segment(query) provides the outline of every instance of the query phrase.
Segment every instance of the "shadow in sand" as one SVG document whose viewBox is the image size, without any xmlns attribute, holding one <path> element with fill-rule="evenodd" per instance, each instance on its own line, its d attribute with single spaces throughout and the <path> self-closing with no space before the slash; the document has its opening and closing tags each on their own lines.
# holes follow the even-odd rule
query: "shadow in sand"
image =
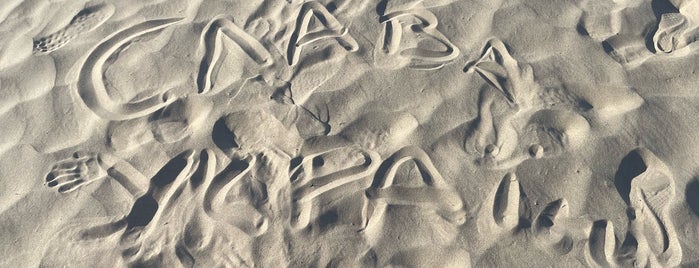
<svg viewBox="0 0 699 268">
<path fill-rule="evenodd" d="M 619 166 L 615 175 L 615 181 L 614 179 L 615 186 L 622 199 L 628 204 L 630 204 L 629 196 L 631 188 L 631 182 L 633 178 L 646 171 L 647 167 L 642 158 L 636 151 L 632 151 L 626 156 L 622 160 Z"/>
<path fill-rule="evenodd" d="M 695 180 L 691 182 L 687 185 L 685 195 L 686 193 L 686 199 L 689 206 L 696 216 L 699 216 L 699 180 Z"/>
</svg>

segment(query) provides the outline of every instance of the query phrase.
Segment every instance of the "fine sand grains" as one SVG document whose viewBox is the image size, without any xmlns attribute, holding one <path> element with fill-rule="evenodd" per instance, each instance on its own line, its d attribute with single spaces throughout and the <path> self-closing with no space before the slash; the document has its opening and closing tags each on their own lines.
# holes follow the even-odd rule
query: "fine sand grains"
<svg viewBox="0 0 699 268">
<path fill-rule="evenodd" d="M 696 73 L 699 30 L 699 0 L 598 0 L 564 1 L 526 0 L 273 0 L 125 1 L 7 0 L 0 8 L 0 267 L 695 267 L 699 262 L 699 168 Z"/>
</svg>

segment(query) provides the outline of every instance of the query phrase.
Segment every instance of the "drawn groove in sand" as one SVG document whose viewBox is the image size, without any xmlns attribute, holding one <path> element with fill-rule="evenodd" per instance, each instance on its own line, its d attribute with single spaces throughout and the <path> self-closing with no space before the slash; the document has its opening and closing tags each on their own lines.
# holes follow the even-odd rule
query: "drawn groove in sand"
<svg viewBox="0 0 699 268">
<path fill-rule="evenodd" d="M 533 227 L 536 233 L 546 233 L 551 231 L 547 230 L 554 226 L 555 222 L 558 217 L 567 217 L 568 213 L 568 202 L 564 199 L 560 199 L 553 201 L 546 206 L 537 217 L 534 223 Z"/>
<path fill-rule="evenodd" d="M 440 216 L 452 223 L 459 225 L 464 223 L 465 217 L 463 210 L 463 202 L 461 198 L 452 186 L 448 184 L 438 171 L 427 154 L 417 146 L 407 146 L 397 151 L 384 162 L 377 172 L 370 188 L 365 191 L 368 201 L 365 205 L 364 214 L 365 229 L 378 224 L 383 217 L 388 205 L 405 205 L 422 207 L 435 210 Z M 398 169 L 402 164 L 410 160 L 414 161 L 422 177 L 424 186 L 411 188 L 393 185 Z"/>
<path fill-rule="evenodd" d="M 237 204 L 234 209 L 222 212 L 222 208 L 231 207 L 232 202 L 227 200 L 226 197 L 234 186 L 238 185 L 246 175 L 248 175 L 255 163 L 255 158 L 251 158 L 250 162 L 245 162 L 245 160 L 234 159 L 221 171 L 216 173 L 216 164 L 215 155 L 212 150 L 206 149 L 207 154 L 208 164 L 207 168 L 198 172 L 200 174 L 193 183 L 202 183 L 205 192 L 203 198 L 202 204 L 204 212 L 213 219 L 222 221 L 242 231 L 250 236 L 259 236 L 266 232 L 268 224 L 267 218 L 259 213 L 256 208 L 244 203 L 243 208 Z"/>
<path fill-rule="evenodd" d="M 569 214 L 569 209 L 567 200 L 562 198 L 551 202 L 546 206 L 536 218 L 532 227 L 532 230 L 537 240 L 541 242 L 558 254 L 566 254 L 572 250 L 574 240 L 558 222 L 563 218 L 567 218 Z"/>
<path fill-rule="evenodd" d="M 151 20 L 132 26 L 117 33 L 100 44 L 90 53 L 80 71 L 78 83 L 78 93 L 85 104 L 94 112 L 98 115 L 106 119 L 113 120 L 122 120 L 145 116 L 154 112 L 173 102 L 175 99 L 168 91 L 139 101 L 126 103 L 119 103 L 112 99 L 109 94 L 103 80 L 103 70 L 106 60 L 123 45 L 129 42 L 139 36 L 165 28 L 179 22 L 182 18 L 167 19 Z"/>
<path fill-rule="evenodd" d="M 252 207 L 245 207 L 243 211 L 238 210 L 235 215 L 225 215 L 220 209 L 230 203 L 226 199 L 227 194 L 249 174 L 256 163 L 256 157 L 249 157 L 248 160 L 242 160 L 234 159 L 220 172 L 212 178 L 207 180 L 211 183 L 204 186 L 206 190 L 204 197 L 203 206 L 205 212 L 212 218 L 222 220 L 235 227 L 252 236 L 258 236 L 266 232 L 268 224 L 268 220 Z"/>
<path fill-rule="evenodd" d="M 699 181 L 695 178 L 686 186 L 685 195 L 685 200 L 686 200 L 689 207 L 693 213 L 697 216 L 699 216 Z"/>
<path fill-rule="evenodd" d="M 502 228 L 509 230 L 513 229 L 518 225 L 520 217 L 519 213 L 520 205 L 520 187 L 518 179 L 514 173 L 508 172 L 503 178 L 495 194 L 493 210 L 493 217 L 496 223 Z"/>
<path fill-rule="evenodd" d="M 127 224 L 127 231 L 122 237 L 122 243 L 134 239 L 138 240 L 141 237 L 147 238 L 157 234 L 161 219 L 165 218 L 177 210 L 172 207 L 177 204 L 175 200 L 178 196 L 179 191 L 173 189 L 183 188 L 198 164 L 194 156 L 194 150 L 188 150 L 174 157 L 159 170 L 151 179 L 147 192 L 136 200 L 131 210 L 125 219 Z"/>
<path fill-rule="evenodd" d="M 299 165 L 291 171 L 292 201 L 292 207 L 291 226 L 297 229 L 305 228 L 311 222 L 311 215 L 313 208 L 313 199 L 328 192 L 367 177 L 379 167 L 380 157 L 377 152 L 360 150 L 359 152 L 363 158 L 363 163 L 335 171 L 329 174 L 316 177 L 314 174 L 314 165 L 323 160 L 323 156 L 336 152 L 344 148 L 343 147 L 323 151 L 305 156 L 301 161 Z"/>
<path fill-rule="evenodd" d="M 287 53 L 288 61 L 288 66 L 295 66 L 299 61 L 300 54 L 303 47 L 313 42 L 319 41 L 323 39 L 332 38 L 336 40 L 340 45 L 348 51 L 353 52 L 358 50 L 358 44 L 354 38 L 348 33 L 348 29 L 341 24 L 334 15 L 332 15 L 324 5 L 314 1 L 303 3 L 297 19 L 295 29 L 290 40 Z M 311 21 L 313 17 L 317 18 L 316 22 L 320 22 L 326 28 L 313 32 L 308 32 L 311 25 Z"/>
<path fill-rule="evenodd" d="M 492 169 L 509 169 L 530 158 L 540 158 L 549 154 L 546 148 L 541 146 L 532 147 L 533 153 L 518 154 L 521 130 L 514 127 L 518 122 L 531 115 L 532 111 L 540 108 L 535 106 L 539 90 L 541 86 L 535 81 L 532 67 L 528 64 L 520 63 L 512 57 L 504 43 L 497 39 L 492 39 L 487 42 L 480 58 L 468 64 L 463 70 L 467 73 L 478 73 L 495 91 L 486 88 L 481 91 L 479 97 L 479 114 L 475 121 L 475 127 L 469 130 L 464 141 L 464 148 L 468 153 L 477 152 L 483 153 L 482 157 L 477 162 Z M 509 106 L 503 111 L 494 111 L 498 96 L 503 96 Z M 487 139 L 494 136 L 494 140 L 487 144 Z"/>
<path fill-rule="evenodd" d="M 150 260 L 153 254 L 159 255 L 173 253 L 181 263 L 186 264 L 196 261 L 206 263 L 212 257 L 222 257 L 210 255 L 212 250 L 216 251 L 230 245 L 227 241 L 228 238 L 219 233 L 214 233 L 213 229 L 226 230 L 218 225 L 221 215 L 206 210 L 208 189 L 216 179 L 217 160 L 212 150 L 205 149 L 197 154 L 194 150 L 188 150 L 174 157 L 151 178 L 147 193 L 138 198 L 128 215 L 122 220 L 112 223 L 114 227 L 124 224 L 126 228 L 122 234 L 119 242 L 122 249 L 121 257 L 131 264 Z M 223 263 L 231 267 L 239 267 L 242 259 L 235 261 L 227 257 L 239 257 L 234 254 L 222 259 L 214 260 L 219 264 Z M 247 217 L 236 211 L 234 216 Z M 208 258 L 199 258 L 204 251 Z M 184 224 L 184 232 L 180 233 L 183 226 L 177 224 Z M 232 224 L 229 220 L 224 223 Z M 233 170 L 230 168 L 223 171 Z M 221 199 L 215 196 L 214 199 Z"/>
<path fill-rule="evenodd" d="M 205 221 L 209 219 L 201 214 L 201 204 L 203 192 L 196 190 L 201 184 L 206 185 L 215 174 L 216 163 L 212 150 L 202 150 L 198 155 L 194 150 L 188 150 L 174 157 L 157 172 L 151 179 L 147 193 L 140 197 L 134 205 L 130 213 L 125 217 L 126 227 L 119 241 L 122 252 L 121 256 L 124 260 L 132 265 L 151 261 L 154 254 L 160 255 L 167 252 L 174 253 L 179 261 L 184 263 L 193 261 L 192 250 L 200 250 L 204 247 L 212 246 L 212 239 L 216 238 L 210 231 L 202 228 L 202 224 L 192 225 L 193 221 Z M 179 232 L 180 224 L 186 222 L 186 235 Z"/>
<path fill-rule="evenodd" d="M 215 67 L 220 59 L 223 47 L 222 38 L 221 34 L 230 39 L 243 49 L 248 55 L 252 59 L 258 64 L 264 66 L 268 65 L 272 63 L 272 57 L 268 51 L 262 44 L 239 27 L 235 23 L 229 19 L 219 16 L 207 24 L 203 31 L 202 41 L 204 45 L 204 56 L 201 63 L 197 82 L 199 93 L 206 93 L 213 88 L 214 73 Z"/>
<path fill-rule="evenodd" d="M 385 25 L 382 30 L 376 51 L 387 55 L 404 57 L 409 58 L 412 62 L 411 68 L 417 69 L 432 70 L 441 68 L 447 63 L 457 58 L 461 51 L 445 36 L 436 28 L 438 21 L 434 14 L 424 9 L 412 9 L 393 12 L 380 17 L 380 22 Z M 404 27 L 401 22 L 407 18 L 419 19 L 419 23 L 409 23 L 408 28 L 418 35 L 423 33 L 441 44 L 445 46 L 445 51 L 440 51 L 415 47 L 400 49 L 400 45 L 403 38 Z"/>
<path fill-rule="evenodd" d="M 410 28 L 417 32 L 423 32 L 429 35 L 446 46 L 446 51 L 435 51 L 416 48 L 411 48 L 400 51 L 400 54 L 406 56 L 410 56 L 416 59 L 437 62 L 446 62 L 455 59 L 459 54 L 459 49 L 452 43 L 439 31 L 436 28 L 438 21 L 434 14 L 424 9 L 412 9 L 414 10 L 399 11 L 387 14 L 379 21 L 383 23 L 390 22 L 392 23 L 392 29 L 398 22 L 398 29 L 403 30 L 399 22 L 406 17 L 412 17 L 418 19 L 420 23 L 410 24 Z M 388 52 L 393 54 L 397 51 L 393 50 L 389 48 L 396 48 L 396 42 L 400 42 L 400 39 L 394 40 L 394 39 L 389 40 Z M 416 28 L 411 26 L 418 26 Z"/>
<path fill-rule="evenodd" d="M 630 232 L 638 240 L 639 248 L 637 254 L 642 256 L 645 252 L 650 255 L 651 263 L 657 263 L 663 266 L 677 266 L 682 258 L 682 251 L 674 225 L 671 220 L 670 209 L 675 193 L 674 177 L 665 164 L 649 150 L 644 148 L 638 148 L 627 155 L 620 165 L 616 178 L 616 183 L 620 194 L 628 194 L 627 202 L 635 215 L 630 224 Z"/>
<path fill-rule="evenodd" d="M 487 82 L 494 87 L 512 104 L 518 103 L 518 94 L 522 94 L 514 87 L 516 81 L 510 81 L 516 79 L 515 74 L 521 73 L 518 63 L 510 54 L 504 43 L 497 39 L 490 39 L 487 43 L 481 57 L 477 60 L 467 65 L 465 69 L 466 73 L 477 72 Z"/>
<path fill-rule="evenodd" d="M 585 251 L 586 260 L 590 266 L 609 267 L 617 267 L 616 257 L 617 243 L 613 225 L 612 222 L 605 220 L 600 220 L 594 222 L 590 231 L 589 237 Z"/>
<path fill-rule="evenodd" d="M 71 41 L 83 34 L 87 33 L 97 28 L 109 19 L 115 13 L 115 7 L 110 4 L 101 4 L 86 8 L 79 12 L 71 21 L 67 26 L 47 36 L 36 38 L 33 42 L 33 52 L 36 54 L 47 54 L 61 48 Z"/>
</svg>

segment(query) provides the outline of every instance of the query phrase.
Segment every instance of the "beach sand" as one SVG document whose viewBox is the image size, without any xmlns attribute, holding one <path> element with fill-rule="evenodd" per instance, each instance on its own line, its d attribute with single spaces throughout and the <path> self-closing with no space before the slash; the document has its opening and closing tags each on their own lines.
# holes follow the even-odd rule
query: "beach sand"
<svg viewBox="0 0 699 268">
<path fill-rule="evenodd" d="M 0 88 L 0 267 L 695 267 L 699 266 L 699 102 L 698 74 L 699 0 L 585 0 L 563 1 L 525 0 L 258 0 L 252 1 L 166 0 L 5 0 L 0 6 Z"/>
</svg>

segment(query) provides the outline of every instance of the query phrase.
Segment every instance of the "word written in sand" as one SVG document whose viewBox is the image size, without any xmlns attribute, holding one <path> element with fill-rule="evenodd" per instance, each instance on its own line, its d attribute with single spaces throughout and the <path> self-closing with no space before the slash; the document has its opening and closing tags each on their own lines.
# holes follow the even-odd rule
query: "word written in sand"
<svg viewBox="0 0 699 268">
<path fill-rule="evenodd" d="M 444 36 L 436 27 L 438 22 L 436 16 L 428 10 L 416 8 L 391 12 L 380 17 L 378 21 L 384 25 L 380 38 L 380 53 L 387 56 L 398 57 L 410 61 L 410 67 L 416 69 L 438 69 L 457 58 L 460 53 L 459 49 Z M 287 64 L 292 67 L 299 62 L 303 48 L 308 47 L 317 42 L 329 39 L 334 40 L 347 51 L 352 52 L 358 51 L 359 45 L 346 27 L 323 5 L 315 1 L 311 1 L 303 4 L 298 14 L 287 49 Z M 253 37 L 242 31 L 230 22 L 219 19 L 211 28 L 211 36 L 216 35 L 220 29 L 242 48 L 246 49 L 261 64 L 268 64 L 266 55 L 270 55 Z M 445 47 L 444 51 L 415 47 L 401 48 L 406 31 L 432 39 Z M 206 90 L 208 85 L 201 83 L 200 90 Z M 206 54 L 217 55 L 216 50 Z M 318 25 L 311 25 L 314 20 Z"/>
</svg>

